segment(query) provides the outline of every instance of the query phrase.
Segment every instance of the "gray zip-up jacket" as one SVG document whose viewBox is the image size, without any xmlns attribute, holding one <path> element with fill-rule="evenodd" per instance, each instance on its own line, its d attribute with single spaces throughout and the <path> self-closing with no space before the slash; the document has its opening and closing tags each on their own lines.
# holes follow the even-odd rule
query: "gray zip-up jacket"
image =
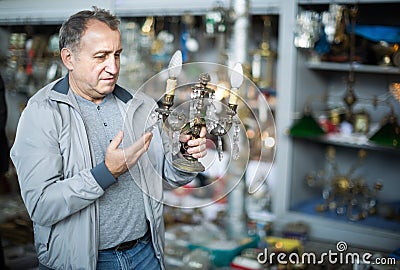
<svg viewBox="0 0 400 270">
<path fill-rule="evenodd" d="M 107 188 L 116 181 L 105 166 L 104 162 L 94 166 L 93 157 L 83 121 L 74 95 L 70 88 L 67 76 L 52 83 L 39 90 L 29 101 L 20 118 L 15 141 L 11 150 L 11 158 L 16 167 L 23 201 L 33 222 L 35 245 L 40 263 L 53 269 L 96 269 L 99 237 L 98 198 L 103 195 Z M 162 262 L 164 240 L 163 199 L 163 186 L 175 187 L 183 185 L 191 181 L 195 175 L 179 171 L 172 166 L 170 162 L 166 134 L 155 128 L 149 149 L 131 169 L 135 175 L 140 175 L 140 182 L 143 192 L 146 216 L 150 225 L 152 238 L 157 258 Z M 125 116 L 123 148 L 128 146 L 143 134 L 147 117 L 157 104 L 153 99 L 140 92 L 133 95 L 117 85 L 113 91 L 122 115 Z"/>
</svg>

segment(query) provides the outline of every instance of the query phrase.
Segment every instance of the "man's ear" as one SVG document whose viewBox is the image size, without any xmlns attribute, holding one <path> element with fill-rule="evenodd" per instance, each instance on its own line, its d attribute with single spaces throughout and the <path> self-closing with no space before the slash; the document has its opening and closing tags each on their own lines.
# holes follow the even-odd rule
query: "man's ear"
<svg viewBox="0 0 400 270">
<path fill-rule="evenodd" d="M 63 63 L 68 70 L 71 71 L 73 70 L 73 65 L 72 61 L 73 55 L 70 49 L 66 48 L 62 48 L 60 53 Z"/>
</svg>

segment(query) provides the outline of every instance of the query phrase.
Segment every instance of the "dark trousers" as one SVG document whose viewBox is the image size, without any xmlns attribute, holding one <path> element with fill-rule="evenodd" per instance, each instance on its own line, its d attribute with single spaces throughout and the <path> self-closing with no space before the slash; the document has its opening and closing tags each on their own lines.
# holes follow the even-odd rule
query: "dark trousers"
<svg viewBox="0 0 400 270">
<path fill-rule="evenodd" d="M 5 259 L 2 243 L 2 239 L 0 234 L 0 269 L 6 269 Z"/>
</svg>

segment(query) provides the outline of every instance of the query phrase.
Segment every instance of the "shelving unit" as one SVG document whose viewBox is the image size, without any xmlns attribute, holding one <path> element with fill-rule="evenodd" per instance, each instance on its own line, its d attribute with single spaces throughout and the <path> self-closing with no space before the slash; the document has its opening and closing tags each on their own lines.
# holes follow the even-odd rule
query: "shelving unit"
<svg viewBox="0 0 400 270">
<path fill-rule="evenodd" d="M 284 101 L 278 99 L 277 130 L 279 144 L 276 163 L 280 184 L 275 192 L 279 197 L 274 197 L 274 212 L 276 216 L 276 225 L 279 229 L 288 222 L 303 221 L 310 225 L 310 237 L 331 241 L 344 241 L 350 245 L 390 251 L 400 246 L 400 220 L 387 220 L 377 215 L 358 221 L 351 221 L 346 216 L 338 215 L 330 211 L 318 212 L 313 209 L 322 201 L 322 191 L 313 189 L 306 185 L 305 177 L 308 173 L 327 168 L 326 151 L 328 146 L 333 146 L 336 150 L 336 160 L 340 170 L 346 172 L 357 160 L 357 154 L 360 149 L 366 150 L 367 156 L 364 162 L 356 171 L 370 185 L 379 178 L 384 184 L 377 203 L 393 203 L 398 211 L 399 198 L 398 194 L 399 182 L 398 160 L 400 152 L 398 148 L 375 145 L 368 142 L 367 137 L 348 137 L 348 140 L 330 135 L 314 138 L 293 138 L 288 135 L 287 130 L 304 110 L 305 104 L 316 98 L 333 97 L 334 101 L 328 100 L 328 105 L 339 104 L 346 89 L 346 81 L 351 65 L 347 63 L 339 63 L 310 60 L 305 50 L 295 48 L 293 41 L 293 32 L 297 14 L 300 10 L 316 8 L 320 11 L 328 7 L 331 1 L 300 1 L 282 4 L 285 11 L 280 19 L 285 20 L 280 31 L 280 51 L 286 54 L 285 62 L 278 71 L 278 87 L 280 95 L 286 97 Z M 359 100 L 363 100 L 362 108 L 371 109 L 365 99 L 375 96 L 382 96 L 388 94 L 388 83 L 399 80 L 400 68 L 393 66 L 382 66 L 358 64 L 353 64 L 355 75 L 354 91 Z M 384 104 L 381 109 L 371 113 L 372 121 L 376 126 L 388 110 Z M 377 1 L 360 1 L 356 3 L 367 9 L 369 4 L 381 4 L 384 9 L 384 3 Z M 395 113 L 399 117 L 400 103 L 393 102 Z M 335 4 L 356 4 L 352 1 L 335 1 Z M 391 18 L 398 27 L 400 22 L 395 18 Z M 383 1 L 387 3 L 400 3 L 396 1 Z"/>
</svg>

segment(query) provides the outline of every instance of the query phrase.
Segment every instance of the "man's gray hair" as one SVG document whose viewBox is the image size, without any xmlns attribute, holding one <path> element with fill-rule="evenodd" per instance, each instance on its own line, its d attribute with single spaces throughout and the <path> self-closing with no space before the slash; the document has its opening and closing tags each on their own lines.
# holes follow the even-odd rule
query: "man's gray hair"
<svg viewBox="0 0 400 270">
<path fill-rule="evenodd" d="M 103 9 L 93 6 L 93 10 L 84 10 L 77 13 L 69 17 L 62 25 L 59 32 L 59 49 L 68 48 L 73 51 L 78 49 L 82 35 L 87 27 L 87 23 L 91 20 L 98 20 L 105 23 L 107 25 L 113 30 L 118 30 L 119 25 L 120 21 L 116 16 L 112 14 L 107 10 Z"/>
</svg>

